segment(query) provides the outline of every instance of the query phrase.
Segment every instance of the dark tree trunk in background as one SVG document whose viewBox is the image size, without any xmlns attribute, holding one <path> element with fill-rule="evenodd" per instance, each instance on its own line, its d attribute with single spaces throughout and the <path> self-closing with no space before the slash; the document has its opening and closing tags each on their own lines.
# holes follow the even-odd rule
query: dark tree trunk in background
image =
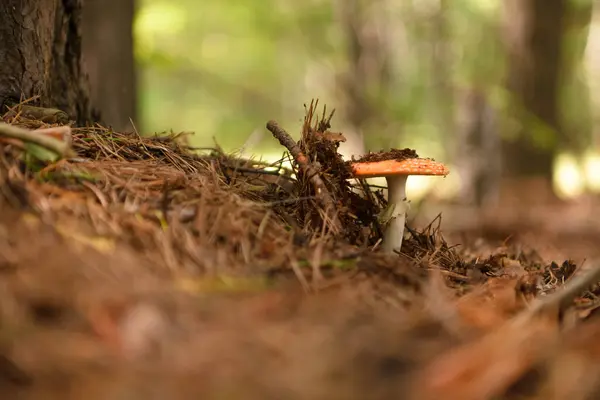
<svg viewBox="0 0 600 400">
<path fill-rule="evenodd" d="M 6 112 L 6 106 L 37 95 L 41 98 L 33 103 L 44 107 L 59 108 L 80 124 L 91 120 L 91 108 L 81 61 L 81 16 L 83 0 L 1 0 L 0 5 L 0 102 L 2 106 L 2 112 Z"/>
<path fill-rule="evenodd" d="M 510 116 L 515 125 L 510 127 L 512 137 L 503 142 L 503 171 L 506 177 L 538 177 L 550 182 L 552 177 L 552 170 L 555 148 L 563 134 L 559 120 L 559 79 L 562 57 L 563 20 L 567 0 L 505 0 L 506 14 L 506 33 L 509 66 L 506 86 L 510 95 Z M 551 139 L 546 147 L 535 139 L 536 133 Z"/>
<path fill-rule="evenodd" d="M 364 1 L 358 0 L 342 1 L 340 7 L 342 14 L 342 22 L 348 45 L 347 49 L 347 53 L 349 69 L 346 75 L 341 78 L 342 83 L 341 87 L 345 95 L 345 105 L 347 117 L 354 131 L 361 132 L 369 116 L 370 105 L 366 93 L 367 80 L 369 75 L 368 66 L 370 57 L 369 57 L 365 41 L 369 39 L 365 37 L 365 29 L 367 24 Z"/>
<path fill-rule="evenodd" d="M 476 89 L 468 89 L 461 97 L 460 112 L 458 122 L 458 141 L 456 162 L 461 174 L 461 202 L 479 207 L 494 206 L 499 199 L 499 192 L 501 173 L 500 137 L 499 138 L 496 112 L 487 100 L 484 92 Z"/>
<path fill-rule="evenodd" d="M 135 0 L 86 0 L 83 15 L 83 46 L 84 64 L 89 75 L 91 98 L 93 103 L 100 113 L 100 122 L 121 131 L 132 129 L 130 118 L 139 129 L 137 118 L 136 71 L 134 57 L 134 44 L 132 27 L 135 11 Z"/>
<path fill-rule="evenodd" d="M 565 17 L 565 37 L 563 41 L 564 50 L 561 85 L 562 115 L 561 121 L 564 131 L 570 133 L 563 136 L 563 142 L 560 143 L 561 147 L 575 155 L 582 155 L 592 143 L 593 133 L 593 116 L 591 95 L 585 69 L 584 58 L 593 16 L 594 0 L 571 0 L 568 4 L 568 10 Z"/>
<path fill-rule="evenodd" d="M 456 141 L 456 134 L 455 113 L 454 102 L 455 104 L 452 71 L 455 66 L 452 49 L 452 36 L 450 28 L 450 8 L 451 2 L 448 0 L 440 0 L 438 10 L 434 15 L 432 19 L 433 30 L 431 43 L 432 47 L 432 63 L 431 92 L 435 95 L 437 120 L 438 129 L 442 132 L 441 138 L 442 144 L 447 153 L 447 159 L 454 159 L 454 144 Z"/>
<path fill-rule="evenodd" d="M 346 53 L 349 67 L 345 74 L 339 76 L 339 84 L 344 100 L 344 119 L 348 121 L 350 126 L 343 133 L 349 133 L 348 142 L 354 142 L 356 147 L 352 153 L 355 154 L 364 152 L 363 132 L 372 129 L 376 131 L 377 120 L 376 101 L 384 98 L 391 78 L 389 46 L 387 42 L 389 38 L 386 14 L 386 0 L 371 1 L 367 0 L 338 0 L 336 4 L 338 13 L 346 39 L 347 45 Z"/>
</svg>

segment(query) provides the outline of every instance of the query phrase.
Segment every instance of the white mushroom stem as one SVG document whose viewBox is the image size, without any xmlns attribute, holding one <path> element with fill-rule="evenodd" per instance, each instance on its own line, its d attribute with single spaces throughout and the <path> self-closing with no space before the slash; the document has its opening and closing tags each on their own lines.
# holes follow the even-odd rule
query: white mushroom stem
<svg viewBox="0 0 600 400">
<path fill-rule="evenodd" d="M 382 247 L 385 252 L 392 253 L 400 250 L 402 245 L 407 213 L 409 209 L 409 203 L 406 197 L 406 184 L 409 175 L 431 175 L 446 176 L 449 172 L 448 168 L 442 164 L 429 159 L 417 158 L 409 158 L 400 160 L 392 159 L 380 161 L 366 161 L 353 163 L 352 168 L 355 176 L 360 178 L 377 177 L 385 177 L 388 185 L 388 206 L 381 215 L 382 224 L 386 224 Z"/>
<path fill-rule="evenodd" d="M 388 191 L 388 205 L 394 207 L 386 227 L 383 240 L 382 247 L 385 252 L 393 253 L 395 251 L 399 251 L 402 245 L 406 219 L 406 215 L 410 207 L 409 203 L 406 197 L 406 184 L 408 175 L 397 175 L 393 176 L 386 176 Z"/>
</svg>

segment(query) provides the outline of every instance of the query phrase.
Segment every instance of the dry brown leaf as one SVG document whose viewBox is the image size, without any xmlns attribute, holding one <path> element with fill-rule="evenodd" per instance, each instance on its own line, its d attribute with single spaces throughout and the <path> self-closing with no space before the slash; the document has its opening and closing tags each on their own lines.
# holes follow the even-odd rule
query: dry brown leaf
<svg viewBox="0 0 600 400">
<path fill-rule="evenodd" d="M 561 346 L 561 350 L 551 364 L 548 378 L 541 394 L 543 399 L 556 400 L 562 399 L 577 400 L 590 399 L 593 392 L 599 390 L 600 382 L 600 343 L 597 339 L 600 335 L 600 322 L 594 322 L 581 325 L 575 330 L 568 331 Z"/>
<path fill-rule="evenodd" d="M 557 338 L 557 321 L 549 318 L 524 319 L 513 320 L 475 341 L 451 350 L 437 358 L 417 374 L 412 398 L 422 400 L 442 398 L 446 400 L 484 400 L 502 394 L 538 361 L 546 350 L 553 345 Z"/>
<path fill-rule="evenodd" d="M 462 297 L 457 302 L 457 309 L 459 314 L 463 321 L 478 329 L 488 330 L 499 326 L 522 309 L 525 305 L 521 297 L 517 295 L 516 286 L 518 282 L 517 278 L 500 277 L 490 279 L 485 283 Z"/>
</svg>

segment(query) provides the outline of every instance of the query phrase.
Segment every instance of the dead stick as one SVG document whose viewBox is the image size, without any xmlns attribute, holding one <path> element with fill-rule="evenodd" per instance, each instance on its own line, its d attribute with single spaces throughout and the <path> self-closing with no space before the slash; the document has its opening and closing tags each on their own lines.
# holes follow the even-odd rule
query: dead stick
<svg viewBox="0 0 600 400">
<path fill-rule="evenodd" d="M 326 210 L 330 212 L 335 224 L 337 224 L 337 214 L 334 202 L 328 190 L 319 175 L 319 171 L 314 168 L 307 157 L 303 153 L 297 144 L 287 132 L 275 121 L 272 120 L 267 123 L 266 127 L 280 143 L 282 145 L 287 148 L 290 153 L 299 165 L 305 175 L 308 176 L 315 190 L 317 197 L 319 198 Z"/>
<path fill-rule="evenodd" d="M 21 140 L 21 141 L 35 144 L 45 148 L 63 157 L 66 157 L 72 154 L 72 152 L 68 144 L 60 140 L 58 140 L 53 137 L 31 131 L 5 123 L 0 123 L 0 136 Z"/>
</svg>

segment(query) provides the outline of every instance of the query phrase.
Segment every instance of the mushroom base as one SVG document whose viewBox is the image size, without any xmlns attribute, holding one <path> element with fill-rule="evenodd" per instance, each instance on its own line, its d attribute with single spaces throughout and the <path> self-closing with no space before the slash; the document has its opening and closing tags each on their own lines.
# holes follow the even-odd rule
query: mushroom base
<svg viewBox="0 0 600 400">
<path fill-rule="evenodd" d="M 406 215 L 410 207 L 409 203 L 406 197 L 406 184 L 408 176 L 391 176 L 387 177 L 388 191 L 388 204 L 395 207 L 390 216 L 390 219 L 386 226 L 382 245 L 382 249 L 386 252 L 392 253 L 396 251 L 400 251 L 402 245 L 406 219 Z"/>
</svg>

